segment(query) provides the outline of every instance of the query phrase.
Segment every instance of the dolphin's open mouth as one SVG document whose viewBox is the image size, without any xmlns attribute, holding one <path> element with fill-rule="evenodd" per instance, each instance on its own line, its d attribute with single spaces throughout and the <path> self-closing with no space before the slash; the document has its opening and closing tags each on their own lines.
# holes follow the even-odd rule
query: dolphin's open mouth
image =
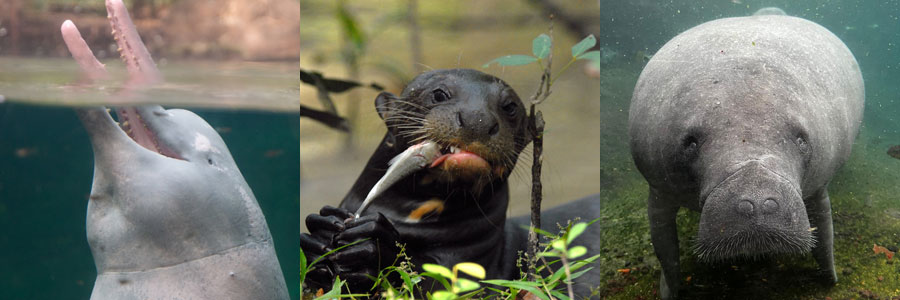
<svg viewBox="0 0 900 300">
<path fill-rule="evenodd" d="M 138 108 L 132 107 L 116 108 L 116 114 L 118 118 L 120 128 L 134 141 L 138 144 L 149 150 L 170 158 L 184 160 L 186 160 L 166 145 L 159 142 L 158 136 L 145 121 L 138 112 Z"/>
</svg>

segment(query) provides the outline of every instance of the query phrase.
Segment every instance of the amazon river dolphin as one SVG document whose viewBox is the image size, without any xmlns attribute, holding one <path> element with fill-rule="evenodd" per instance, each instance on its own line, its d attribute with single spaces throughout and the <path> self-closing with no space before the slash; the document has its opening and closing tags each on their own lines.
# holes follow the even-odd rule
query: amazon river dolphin
<svg viewBox="0 0 900 300">
<path fill-rule="evenodd" d="M 94 178 L 87 213 L 87 235 L 98 273 L 91 299 L 289 299 L 287 289 L 266 221 L 250 188 L 245 181 L 222 139 L 208 123 L 190 111 L 175 109 L 166 110 L 157 105 L 117 108 L 119 123 L 115 122 L 105 108 L 78 108 L 77 113 L 89 135 L 95 156 Z M 120 0 L 106 1 L 113 32 L 129 72 L 129 87 L 159 82 L 161 77 Z M 105 68 L 95 58 L 72 22 L 66 20 L 61 29 L 68 48 L 90 80 L 106 77 Z"/>
</svg>

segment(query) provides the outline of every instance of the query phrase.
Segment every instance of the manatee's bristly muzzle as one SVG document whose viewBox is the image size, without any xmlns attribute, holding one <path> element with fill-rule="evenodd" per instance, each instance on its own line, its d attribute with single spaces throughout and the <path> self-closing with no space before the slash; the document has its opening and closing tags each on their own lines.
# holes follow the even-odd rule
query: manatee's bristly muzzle
<svg viewBox="0 0 900 300">
<path fill-rule="evenodd" d="M 733 257 L 744 257 L 753 258 L 773 254 L 805 253 L 810 251 L 815 242 L 801 194 L 793 184 L 758 161 L 747 164 L 726 179 L 710 193 L 703 205 L 698 235 L 695 246 L 695 253 L 701 261 L 718 261 Z"/>
<path fill-rule="evenodd" d="M 816 242 L 811 229 L 799 232 L 793 231 L 786 231 L 763 227 L 752 226 L 746 230 L 738 232 L 725 236 L 698 236 L 694 248 L 695 255 L 703 262 L 715 262 L 737 257 L 749 258 L 754 259 L 769 255 L 782 254 L 801 254 L 810 252 Z"/>
</svg>

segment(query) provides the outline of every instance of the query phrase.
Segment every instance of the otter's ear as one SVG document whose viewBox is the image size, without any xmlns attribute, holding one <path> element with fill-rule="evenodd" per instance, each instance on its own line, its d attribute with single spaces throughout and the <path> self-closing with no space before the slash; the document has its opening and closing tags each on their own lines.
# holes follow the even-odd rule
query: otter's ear
<svg viewBox="0 0 900 300">
<path fill-rule="evenodd" d="M 392 109 L 391 104 L 392 106 L 391 100 L 398 98 L 394 94 L 387 92 L 382 92 L 375 98 L 375 108 L 379 115 L 383 120 L 390 116 Z"/>
</svg>

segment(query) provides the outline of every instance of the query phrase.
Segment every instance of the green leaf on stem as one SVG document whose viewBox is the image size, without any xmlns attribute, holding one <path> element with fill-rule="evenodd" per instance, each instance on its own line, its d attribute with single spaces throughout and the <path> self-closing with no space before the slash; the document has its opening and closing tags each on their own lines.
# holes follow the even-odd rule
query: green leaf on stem
<svg viewBox="0 0 900 300">
<path fill-rule="evenodd" d="M 591 34 L 575 45 L 571 48 L 572 56 L 577 58 L 583 53 L 587 50 L 595 46 L 596 44 L 596 39 L 593 34 Z"/>
<path fill-rule="evenodd" d="M 533 40 L 533 55 L 540 59 L 544 59 L 549 55 L 552 42 L 551 38 L 546 34 L 541 34 Z"/>
<path fill-rule="evenodd" d="M 489 67 L 491 64 L 496 63 L 502 66 L 513 66 L 524 65 L 532 63 L 538 60 L 536 57 L 525 55 L 509 55 L 500 57 L 489 62 L 483 65 L 482 67 L 485 68 Z"/>
</svg>

